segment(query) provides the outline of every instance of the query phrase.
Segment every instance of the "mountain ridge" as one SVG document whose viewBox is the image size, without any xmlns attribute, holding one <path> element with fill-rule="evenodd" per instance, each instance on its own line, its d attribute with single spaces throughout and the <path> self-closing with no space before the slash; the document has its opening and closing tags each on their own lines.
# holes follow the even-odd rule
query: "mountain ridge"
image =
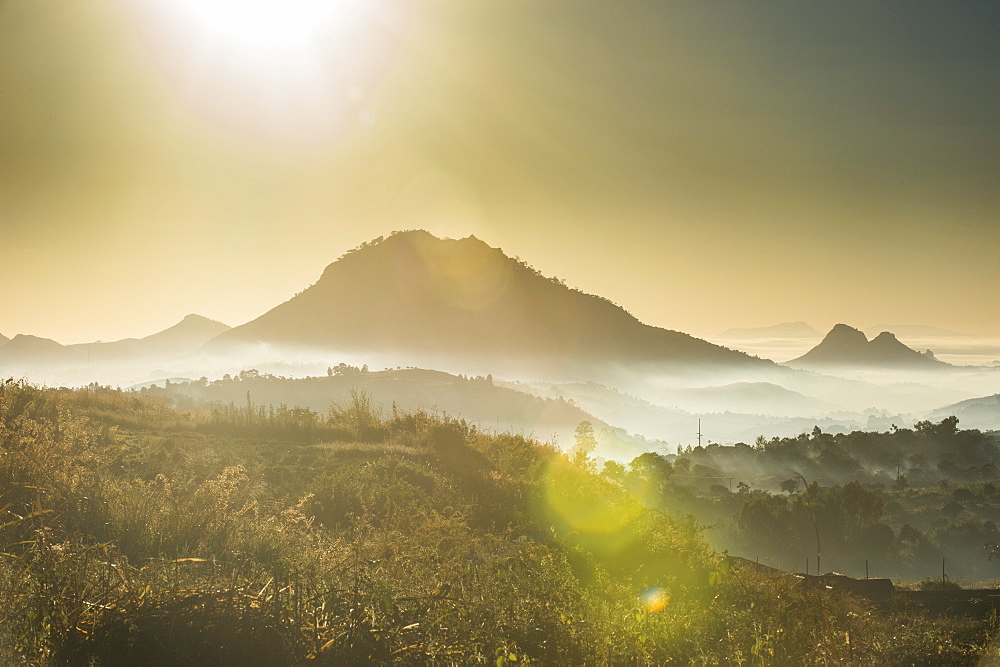
<svg viewBox="0 0 1000 667">
<path fill-rule="evenodd" d="M 870 341 L 862 331 L 842 323 L 834 326 L 826 335 L 820 343 L 803 355 L 786 363 L 788 366 L 807 368 L 839 367 L 844 368 L 897 368 L 924 369 L 945 368 L 949 365 L 934 358 L 932 353 L 920 353 L 899 341 L 893 333 L 884 330 Z"/>
<path fill-rule="evenodd" d="M 599 442 L 598 455 L 627 461 L 654 447 L 666 444 L 634 436 L 565 400 L 541 397 L 500 382 L 495 384 L 492 377 L 464 377 L 437 370 L 413 368 L 371 371 L 342 364 L 331 369 L 326 377 L 284 378 L 248 370 L 233 378 L 212 382 L 189 381 L 172 382 L 167 386 L 147 386 L 139 393 L 169 399 L 176 405 L 187 407 L 205 407 L 241 402 L 247 398 L 256 404 L 264 406 L 290 405 L 325 412 L 332 404 L 349 405 L 354 391 L 363 392 L 381 410 L 444 412 L 454 417 L 463 419 L 486 431 L 522 433 L 568 446 L 574 439 L 574 431 L 583 420 L 593 424 Z"/>
<path fill-rule="evenodd" d="M 592 363 L 643 363 L 768 365 L 772 363 L 685 334 L 646 325 L 612 301 L 573 289 L 472 236 L 461 239 L 439 239 L 427 231 L 400 232 L 362 245 L 326 267 L 317 283 L 251 321 L 222 333 L 208 344 L 210 349 L 243 343 L 266 343 L 355 352 L 400 351 L 417 354 L 442 353 L 501 362 L 508 360 L 564 366 Z"/>
<path fill-rule="evenodd" d="M 873 336 L 884 331 L 892 331 L 896 336 L 906 338 L 919 338 L 923 337 L 932 338 L 966 338 L 970 337 L 968 334 L 935 326 L 914 324 L 881 324 L 864 329 L 866 335 Z"/>
<path fill-rule="evenodd" d="M 928 413 L 927 418 L 938 421 L 949 416 L 956 416 L 964 428 L 975 428 L 986 431 L 991 430 L 1000 430 L 1000 393 L 991 395 L 968 399 L 936 409 Z"/>
<path fill-rule="evenodd" d="M 122 363 L 145 357 L 169 357 L 194 352 L 229 326 L 200 315 L 189 314 L 177 323 L 168 328 L 141 338 L 128 338 L 107 342 L 80 343 L 64 345 L 52 339 L 25 334 L 19 334 L 5 344 L 0 345 L 0 363 L 16 368 L 28 368 L 41 366 L 100 363 Z"/>
</svg>

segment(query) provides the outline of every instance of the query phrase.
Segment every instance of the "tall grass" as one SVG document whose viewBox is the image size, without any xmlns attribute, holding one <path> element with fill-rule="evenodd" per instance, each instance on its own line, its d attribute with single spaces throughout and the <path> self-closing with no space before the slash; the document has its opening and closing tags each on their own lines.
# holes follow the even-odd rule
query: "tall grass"
<svg viewBox="0 0 1000 667">
<path fill-rule="evenodd" d="M 695 523 L 647 508 L 619 485 L 521 436 L 482 434 L 460 421 L 424 413 L 379 415 L 362 394 L 324 418 L 308 417 L 328 441 L 300 437 L 302 430 L 252 405 L 229 412 L 181 414 L 157 402 L 145 406 L 118 392 L 45 390 L 12 380 L 0 384 L 0 664 L 238 664 L 481 663 L 608 664 L 963 664 L 973 662 L 996 632 L 996 620 L 934 619 L 913 610 L 879 611 L 854 598 L 799 588 L 790 580 L 738 569 L 706 547 Z M 575 508 L 591 509 L 596 517 L 628 516 L 620 524 L 580 519 Z"/>
</svg>

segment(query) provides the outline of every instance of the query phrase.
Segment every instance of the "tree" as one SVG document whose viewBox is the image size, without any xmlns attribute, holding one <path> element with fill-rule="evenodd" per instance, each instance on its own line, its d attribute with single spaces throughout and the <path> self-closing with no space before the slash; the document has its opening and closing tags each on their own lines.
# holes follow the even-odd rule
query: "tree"
<svg viewBox="0 0 1000 667">
<path fill-rule="evenodd" d="M 622 483 L 626 478 L 626 469 L 622 464 L 615 461 L 605 461 L 602 473 L 603 475 Z"/>
<path fill-rule="evenodd" d="M 669 461 L 663 456 L 654 452 L 646 452 L 633 459 L 629 466 L 633 474 L 646 479 L 658 481 L 666 481 L 673 472 L 673 467 Z"/>
<path fill-rule="evenodd" d="M 646 452 L 635 458 L 629 465 L 628 483 L 630 489 L 654 503 L 660 501 L 668 480 L 674 469 L 670 462 L 662 455 L 652 452 Z"/>
<path fill-rule="evenodd" d="M 964 506 L 960 503 L 956 501 L 951 501 L 943 506 L 941 509 L 942 514 L 950 519 L 954 520 L 964 509 Z"/>
<path fill-rule="evenodd" d="M 589 462 L 589 456 L 597 448 L 597 442 L 592 422 L 587 421 L 581 421 L 575 429 L 575 444 L 572 451 L 572 457 L 574 462 L 578 464 L 585 464 Z"/>
<path fill-rule="evenodd" d="M 958 487 L 953 490 L 952 494 L 953 500 L 962 503 L 966 503 L 975 500 L 976 497 L 974 492 L 967 488 L 963 487 Z"/>
<path fill-rule="evenodd" d="M 798 485 L 798 480 L 791 478 L 785 480 L 781 482 L 780 487 L 782 491 L 789 493 L 793 493 L 797 489 Z"/>
</svg>

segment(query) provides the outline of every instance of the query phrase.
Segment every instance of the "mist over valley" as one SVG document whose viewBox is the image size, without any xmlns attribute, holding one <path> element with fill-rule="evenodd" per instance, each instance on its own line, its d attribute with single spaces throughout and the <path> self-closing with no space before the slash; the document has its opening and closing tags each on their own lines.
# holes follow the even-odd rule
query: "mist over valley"
<svg viewBox="0 0 1000 667">
<path fill-rule="evenodd" d="M 0 665 L 835 665 L 1000 665 L 1000 142 L 999 3 L 462 2 L 458 0 L 109 0 L 0 3 Z"/>
<path fill-rule="evenodd" d="M 386 410 L 394 400 L 405 409 L 435 409 L 482 424 L 495 417 L 493 425 L 567 443 L 576 425 L 571 417 L 552 423 L 538 422 L 537 410 L 492 406 L 502 400 L 494 395 L 466 402 L 460 392 L 438 396 L 438 377 L 488 376 L 521 393 L 575 402 L 607 426 L 656 441 L 660 449 L 692 444 L 700 418 L 706 440 L 723 444 L 752 441 L 756 436 L 793 436 L 818 424 L 837 433 L 909 425 L 954 403 L 1000 391 L 1000 368 L 950 365 L 908 347 L 887 332 L 869 341 L 861 331 L 840 323 L 801 357 L 781 364 L 678 332 L 645 325 L 609 300 L 577 291 L 473 237 L 457 240 L 438 238 L 424 231 L 410 231 L 364 243 L 329 266 L 316 283 L 256 319 L 234 328 L 193 314 L 167 330 L 138 339 L 69 345 L 34 336 L 16 335 L 0 347 L 0 366 L 6 376 L 24 376 L 51 385 L 110 384 L 127 388 L 186 379 L 194 386 L 250 371 L 283 378 L 315 378 L 340 365 L 370 369 L 411 369 L 406 393 L 377 373 L 353 376 L 358 387 L 379 386 L 372 396 Z M 285 382 L 283 390 L 250 384 L 238 394 L 204 391 L 186 397 L 190 405 L 240 401 L 248 390 L 251 399 L 264 405 L 286 404 L 321 411 L 344 398 L 349 382 L 341 376 L 337 390 L 316 383 L 306 396 L 294 388 L 307 383 Z M 800 323 L 738 332 L 740 341 L 770 340 L 776 334 L 809 334 L 808 324 Z M 988 415 L 978 425 L 993 424 Z"/>
</svg>

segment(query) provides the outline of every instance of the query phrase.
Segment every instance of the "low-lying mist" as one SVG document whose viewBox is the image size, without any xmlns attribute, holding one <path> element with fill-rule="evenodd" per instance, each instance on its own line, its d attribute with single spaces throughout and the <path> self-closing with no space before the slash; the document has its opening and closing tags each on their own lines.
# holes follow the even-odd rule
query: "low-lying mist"
<svg viewBox="0 0 1000 667">
<path fill-rule="evenodd" d="M 777 365 L 761 367 L 589 365 L 583 368 L 533 370 L 530 363 L 507 360 L 458 358 L 448 355 L 380 354 L 251 343 L 208 351 L 203 349 L 184 355 L 158 355 L 65 359 L 60 363 L 7 364 L 2 373 L 51 386 L 80 386 L 92 383 L 128 388 L 183 381 L 214 381 L 252 369 L 263 375 L 285 378 L 322 377 L 339 364 L 372 370 L 420 368 L 464 377 L 492 376 L 499 386 L 543 398 L 569 401 L 605 425 L 649 442 L 653 448 L 668 450 L 697 443 L 699 419 L 703 443 L 731 444 L 754 441 L 758 437 L 791 437 L 819 426 L 827 432 L 871 431 L 910 425 L 946 406 L 1000 392 L 1000 367 L 946 367 L 929 371 L 834 371 L 822 373 L 791 369 Z M 533 418 L 511 415 L 499 425 L 524 430 L 542 438 L 571 439 L 572 423 L 541 430 L 532 427 Z M 977 423 L 962 423 L 965 427 L 1000 428 L 1000 416 L 991 421 L 989 412 Z M 408 407 L 448 411 L 458 406 L 411 401 Z M 294 396 L 254 397 L 254 401 L 295 404 Z M 624 458 L 636 452 L 632 447 L 603 453 L 608 458 Z M 335 397 L 331 396 L 307 406 L 321 411 Z M 389 407 L 393 398 L 388 390 L 378 397 Z M 476 418 L 490 411 L 485 405 Z"/>
</svg>

